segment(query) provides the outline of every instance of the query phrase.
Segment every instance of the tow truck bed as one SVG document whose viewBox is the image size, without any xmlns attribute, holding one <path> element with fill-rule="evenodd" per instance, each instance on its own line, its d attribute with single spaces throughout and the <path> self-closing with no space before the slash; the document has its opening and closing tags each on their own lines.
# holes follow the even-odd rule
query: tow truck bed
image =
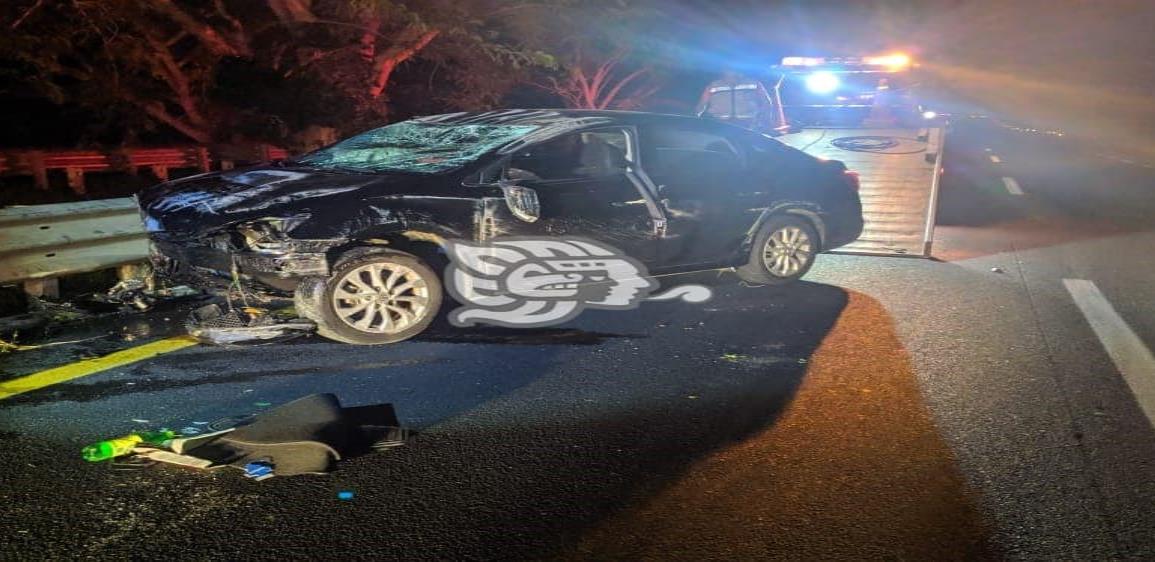
<svg viewBox="0 0 1155 562">
<path fill-rule="evenodd" d="M 817 157 L 840 160 L 850 169 L 859 173 L 861 185 L 860 193 L 865 224 L 862 234 L 857 240 L 837 251 L 845 253 L 888 255 L 930 256 L 942 150 L 945 133 L 942 127 L 926 129 L 874 128 L 814 128 L 778 137 L 780 141 Z"/>
</svg>

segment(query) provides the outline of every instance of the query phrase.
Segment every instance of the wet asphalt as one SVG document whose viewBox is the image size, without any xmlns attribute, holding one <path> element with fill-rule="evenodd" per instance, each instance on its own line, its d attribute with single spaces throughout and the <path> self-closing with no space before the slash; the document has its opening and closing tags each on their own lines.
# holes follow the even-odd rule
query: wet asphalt
<svg viewBox="0 0 1155 562">
<path fill-rule="evenodd" d="M 958 123 L 950 138 L 933 260 L 824 254 L 803 284 L 783 290 L 743 287 L 727 274 L 686 277 L 713 286 L 716 296 L 706 304 L 647 303 L 633 312 L 592 311 L 560 327 L 533 330 L 437 328 L 407 343 L 371 348 L 333 344 L 317 338 L 235 349 L 196 346 L 0 401 L 0 559 L 156 558 L 201 559 L 367 558 L 372 559 L 1143 559 L 1155 550 L 1155 431 L 1060 281 L 1091 279 L 1148 347 L 1155 347 L 1155 259 L 1155 168 L 1051 136 L 970 120 Z M 86 443 L 144 427 L 203 428 L 317 392 L 333 392 L 347 405 L 393 403 L 402 422 L 419 433 L 404 447 L 343 460 L 334 474 L 251 482 L 235 471 L 204 473 L 164 466 L 132 470 L 82 462 L 77 451 Z M 182 311 L 173 309 L 59 328 L 43 341 L 100 339 L 0 356 L 0 381 L 181 332 Z M 1001 178 L 1014 176 L 1025 194 L 1009 194 Z"/>
</svg>

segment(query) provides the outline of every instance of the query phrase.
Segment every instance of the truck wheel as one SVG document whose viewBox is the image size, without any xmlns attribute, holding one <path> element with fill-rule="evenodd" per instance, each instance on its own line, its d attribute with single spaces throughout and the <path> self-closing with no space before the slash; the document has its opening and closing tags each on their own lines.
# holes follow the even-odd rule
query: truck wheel
<svg viewBox="0 0 1155 562">
<path fill-rule="evenodd" d="M 426 329 L 436 316 L 443 299 L 442 285 L 436 273 L 416 256 L 395 251 L 360 255 L 339 263 L 329 278 L 319 285 L 302 282 L 295 295 L 301 313 L 317 321 L 317 330 L 320 335 L 341 342 L 365 345 L 393 343 L 413 337 Z"/>
<path fill-rule="evenodd" d="M 746 282 L 769 285 L 784 285 L 797 281 L 809 271 L 819 250 L 819 238 L 814 228 L 805 218 L 783 214 L 770 217 L 760 230 L 753 243 L 748 263 L 735 269 L 738 276 Z"/>
</svg>

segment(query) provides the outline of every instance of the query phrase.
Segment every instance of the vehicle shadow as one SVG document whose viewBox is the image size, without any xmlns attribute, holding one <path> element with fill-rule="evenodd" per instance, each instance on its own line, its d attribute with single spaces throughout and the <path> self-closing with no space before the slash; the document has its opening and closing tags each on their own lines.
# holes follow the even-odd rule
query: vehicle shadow
<svg viewBox="0 0 1155 562">
<path fill-rule="evenodd" d="M 224 507 L 268 515 L 247 521 L 244 534 L 257 537 L 260 552 L 325 546 L 337 552 L 419 553 L 429 559 L 651 558 L 732 559 L 870 557 L 936 558 L 985 557 L 983 531 L 950 456 L 922 403 L 910 364 L 885 310 L 871 298 L 828 285 L 805 283 L 786 289 L 740 287 L 735 282 L 717 281 L 713 300 L 705 303 L 647 303 L 634 313 L 591 311 L 564 327 L 525 337 L 551 339 L 559 333 L 624 334 L 581 345 L 510 345 L 510 334 L 491 330 L 492 343 L 446 346 L 430 341 L 388 351 L 340 346 L 283 346 L 274 357 L 249 351 L 260 370 L 217 374 L 250 380 L 267 379 L 285 364 L 320 354 L 326 363 L 370 366 L 366 368 L 301 366 L 313 375 L 257 392 L 272 404 L 313 391 L 336 391 L 349 406 L 391 397 L 404 421 L 424 429 L 411 443 L 384 453 L 346 459 L 328 480 L 277 478 L 259 487 L 235 474 L 203 474 L 157 468 L 147 478 L 177 495 L 197 493 Z M 21 468 L 12 480 L 22 492 L 17 511 L 71 509 L 90 492 L 77 489 L 60 498 L 59 479 Z M 187 531 L 182 512 L 145 491 L 123 497 L 149 523 Z M 173 356 L 171 368 L 219 370 L 219 352 Z M 195 520 L 198 537 L 234 536 L 233 518 L 205 517 Z M 82 535 L 57 536 L 47 527 L 24 537 L 39 544 L 88 544 Z M 85 465 L 81 470 L 95 494 L 116 482 L 116 474 Z M 169 551 L 175 545 L 163 537 L 138 546 L 139 553 Z M 331 504 L 333 490 L 355 490 L 356 501 Z"/>
<path fill-rule="evenodd" d="M 646 338 L 645 334 L 619 334 L 563 328 L 548 328 L 522 329 L 485 326 L 469 327 L 456 327 L 446 323 L 431 326 L 427 331 L 416 337 L 414 341 L 445 343 L 534 345 L 597 345 L 609 339 L 622 338 Z"/>
<path fill-rule="evenodd" d="M 410 445 L 383 455 L 350 459 L 335 476 L 337 489 L 359 490 L 358 509 L 303 514 L 288 539 L 268 534 L 270 543 L 299 544 L 325 540 L 332 528 L 350 536 L 379 536 L 382 548 L 416 550 L 431 558 L 732 559 L 870 557 L 988 557 L 982 523 L 921 398 L 910 363 L 885 310 L 874 299 L 827 285 L 804 283 L 786 290 L 717 286 L 717 297 L 704 305 L 670 305 L 677 309 L 659 319 L 620 313 L 590 321 L 612 321 L 623 332 L 651 331 L 650 338 L 598 344 L 609 360 L 581 351 L 552 357 L 553 372 L 517 375 L 517 362 L 505 367 L 526 384 L 496 400 L 507 407 L 479 406 L 428 430 Z M 290 490 L 271 489 L 260 505 L 299 501 Z M 390 521 L 388 537 L 377 534 L 379 521 Z"/>
</svg>

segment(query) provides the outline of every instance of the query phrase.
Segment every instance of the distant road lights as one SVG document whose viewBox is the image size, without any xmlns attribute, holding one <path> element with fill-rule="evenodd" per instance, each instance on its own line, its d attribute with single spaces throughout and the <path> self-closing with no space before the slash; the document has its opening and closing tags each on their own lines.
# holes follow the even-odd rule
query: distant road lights
<svg viewBox="0 0 1155 562">
<path fill-rule="evenodd" d="M 836 90 L 840 84 L 839 78 L 834 74 L 830 72 L 817 72 L 807 77 L 805 82 L 807 89 L 816 94 L 828 94 Z"/>
<path fill-rule="evenodd" d="M 922 112 L 922 117 L 927 120 L 932 120 L 936 118 L 938 114 L 934 111 L 929 110 Z"/>
</svg>

